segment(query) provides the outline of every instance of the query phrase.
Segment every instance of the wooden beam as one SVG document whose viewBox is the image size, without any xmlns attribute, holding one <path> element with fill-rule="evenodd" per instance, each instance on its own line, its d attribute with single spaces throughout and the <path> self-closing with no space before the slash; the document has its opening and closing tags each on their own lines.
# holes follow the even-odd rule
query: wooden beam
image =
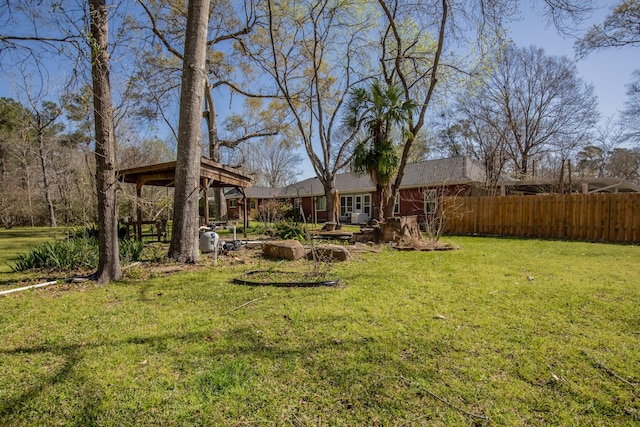
<svg viewBox="0 0 640 427">
<path fill-rule="evenodd" d="M 138 240 L 142 242 L 142 216 L 141 199 L 141 195 L 142 187 L 144 186 L 144 182 L 140 181 L 136 183 L 136 206 L 137 218 L 136 231 Z"/>
<path fill-rule="evenodd" d="M 246 240 L 247 238 L 248 220 L 248 216 L 247 207 L 248 207 L 246 194 L 245 189 L 244 187 L 239 187 L 240 192 L 242 193 L 243 199 L 243 235 Z"/>
<path fill-rule="evenodd" d="M 203 189 L 204 203 L 204 224 L 208 226 L 209 220 L 209 208 L 208 193 L 208 189 L 210 184 L 210 180 L 207 178 L 201 178 L 201 185 Z"/>
</svg>

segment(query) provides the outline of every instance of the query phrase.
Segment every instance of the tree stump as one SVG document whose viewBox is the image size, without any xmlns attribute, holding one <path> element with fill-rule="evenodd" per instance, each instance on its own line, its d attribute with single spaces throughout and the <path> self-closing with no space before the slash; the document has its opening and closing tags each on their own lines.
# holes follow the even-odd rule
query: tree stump
<svg viewBox="0 0 640 427">
<path fill-rule="evenodd" d="M 410 240 L 422 240 L 422 234 L 419 227 L 416 214 L 412 216 L 394 217 L 390 218 L 389 217 L 385 223 L 380 223 L 379 225 L 381 232 L 381 242 L 396 242 Z"/>
</svg>

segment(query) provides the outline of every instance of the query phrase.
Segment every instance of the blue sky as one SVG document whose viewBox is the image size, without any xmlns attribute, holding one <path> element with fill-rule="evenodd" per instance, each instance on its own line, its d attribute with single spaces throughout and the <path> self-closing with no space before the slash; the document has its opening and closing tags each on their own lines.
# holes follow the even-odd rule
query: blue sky
<svg viewBox="0 0 640 427">
<path fill-rule="evenodd" d="M 593 84 L 599 103 L 598 107 L 603 119 L 610 116 L 616 116 L 623 107 L 626 97 L 626 86 L 631 80 L 631 74 L 636 69 L 640 69 L 640 52 L 635 48 L 609 49 L 592 53 L 588 57 L 577 62 L 577 68 L 580 75 L 586 82 Z M 555 28 L 548 25 L 545 18 L 538 15 L 528 6 L 528 2 L 524 3 L 521 10 L 522 19 L 513 23 L 510 29 L 510 36 L 517 45 L 522 46 L 534 45 L 543 48 L 547 54 L 562 55 L 574 58 L 573 39 L 561 36 Z M 610 10 L 617 1 L 599 1 L 600 8 L 584 26 L 585 28 L 591 23 L 601 23 Z M 5 73 L 0 81 L 0 96 L 18 98 L 13 89 L 15 84 Z M 298 178 L 303 179 L 314 175 L 313 170 L 307 158 L 306 153 L 301 152 L 304 159 L 301 169 L 305 172 Z M 57 77 L 52 75 L 50 81 L 55 81 Z"/>
<path fill-rule="evenodd" d="M 592 53 L 585 59 L 577 61 L 577 68 L 580 75 L 585 81 L 594 85 L 595 92 L 599 101 L 599 109 L 603 117 L 614 116 L 622 109 L 626 98 L 626 85 L 631 82 L 632 72 L 640 67 L 640 51 L 630 47 L 622 49 L 608 49 Z M 562 37 L 555 28 L 547 25 L 545 18 L 538 16 L 529 9 L 522 7 L 523 19 L 512 24 L 510 34 L 514 42 L 520 46 L 534 45 L 543 48 L 547 54 L 564 55 L 574 59 L 573 39 Z M 619 2 L 605 1 L 599 1 L 600 8 L 589 22 L 594 23 L 602 23 L 606 15 L 610 13 L 612 6 Z"/>
</svg>

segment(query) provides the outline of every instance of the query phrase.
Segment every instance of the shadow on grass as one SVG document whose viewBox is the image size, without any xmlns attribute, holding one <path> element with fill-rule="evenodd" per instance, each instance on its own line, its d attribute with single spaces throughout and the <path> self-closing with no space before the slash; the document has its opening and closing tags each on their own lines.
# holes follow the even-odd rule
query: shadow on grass
<svg viewBox="0 0 640 427">
<path fill-rule="evenodd" d="M 229 330 L 217 338 L 212 338 L 209 332 L 192 332 L 184 334 L 169 333 L 151 336 L 136 336 L 120 340 L 81 344 L 20 346 L 0 350 L 0 355 L 15 356 L 23 356 L 49 354 L 59 357 L 63 361 L 60 366 L 44 375 L 40 375 L 25 389 L 0 401 L 0 425 L 12 425 L 32 421 L 29 412 L 31 402 L 36 400 L 42 395 L 56 396 L 56 391 L 51 391 L 55 386 L 70 382 L 79 393 L 80 405 L 70 405 L 65 408 L 70 414 L 53 416 L 64 420 L 69 425 L 80 425 L 85 426 L 96 425 L 100 415 L 99 409 L 101 392 L 96 384 L 92 384 L 91 378 L 78 378 L 74 370 L 83 360 L 88 351 L 99 348 L 110 347 L 114 349 L 131 344 L 149 346 L 160 352 L 172 352 L 171 348 L 182 348 L 190 343 L 198 343 L 211 342 L 211 356 L 213 360 L 217 357 L 230 360 L 238 356 L 262 359 L 276 363 L 286 360 L 299 359 L 311 363 L 324 365 L 328 368 L 335 362 L 322 359 L 314 362 L 309 361 L 311 355 L 320 354 L 331 348 L 338 352 L 343 348 L 355 349 L 366 347 L 370 339 L 363 337 L 357 337 L 351 340 L 337 341 L 330 339 L 322 341 L 303 340 L 301 345 L 265 339 L 259 332 L 247 327 L 238 327 Z M 342 382 L 353 380 L 352 376 L 340 371 L 338 377 L 334 381 Z M 222 349 L 215 347 L 217 339 L 231 344 Z M 43 407 L 43 411 L 50 413 L 59 408 Z M 21 383 L 17 377 L 13 383 Z M 327 370 L 326 375 L 331 375 L 331 370 Z M 180 345 L 171 345 L 172 341 Z M 88 395 L 84 390 L 90 390 Z"/>
<path fill-rule="evenodd" d="M 0 402 L 0 424 L 5 425 L 12 425 L 12 414 L 16 413 L 27 402 L 34 399 L 48 388 L 62 382 L 66 381 L 73 369 L 81 359 L 80 346 L 76 345 L 50 349 L 48 346 L 40 346 L 29 348 L 17 348 L 13 350 L 5 351 L 1 351 L 2 354 L 21 354 L 54 353 L 64 356 L 64 362 L 59 368 L 51 373 L 48 378 L 44 378 L 35 385 L 28 388 L 21 393 Z"/>
</svg>

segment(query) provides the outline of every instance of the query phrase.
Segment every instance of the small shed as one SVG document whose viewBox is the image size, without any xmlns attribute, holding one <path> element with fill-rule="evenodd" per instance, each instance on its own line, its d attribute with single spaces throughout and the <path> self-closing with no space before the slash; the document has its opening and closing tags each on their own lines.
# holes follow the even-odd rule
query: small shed
<svg viewBox="0 0 640 427">
<path fill-rule="evenodd" d="M 251 186 L 251 179 L 243 175 L 236 169 L 215 162 L 205 157 L 201 157 L 200 166 L 200 188 L 204 191 L 204 207 L 205 223 L 209 223 L 208 188 L 231 187 L 237 188 L 244 196 L 244 189 Z M 141 199 L 142 187 L 146 185 L 166 187 L 175 187 L 175 181 L 176 161 L 119 170 L 117 174 L 119 181 L 136 185 L 136 198 Z M 137 236 L 141 239 L 143 222 L 141 209 L 138 205 L 135 225 Z M 245 213 L 244 224 L 246 230 L 248 220 Z M 246 205 L 246 197 L 242 198 Z"/>
</svg>

